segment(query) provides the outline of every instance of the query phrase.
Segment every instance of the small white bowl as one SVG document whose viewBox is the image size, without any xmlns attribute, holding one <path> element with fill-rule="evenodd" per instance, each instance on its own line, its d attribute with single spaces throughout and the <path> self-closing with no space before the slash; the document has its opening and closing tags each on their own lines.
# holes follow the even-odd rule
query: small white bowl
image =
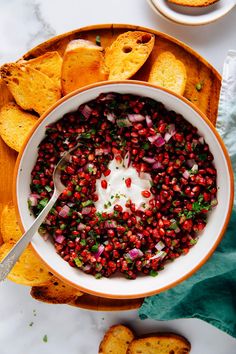
<svg viewBox="0 0 236 354">
<path fill-rule="evenodd" d="M 157 13 L 163 17 L 180 24 L 194 26 L 207 24 L 215 21 L 219 19 L 231 11 L 236 4 L 236 0 L 221 0 L 211 5 L 203 7 L 196 7 L 182 6 L 168 2 L 168 0 L 147 0 L 152 9 Z"/>
<path fill-rule="evenodd" d="M 31 171 L 36 161 L 37 155 L 37 148 L 45 135 L 45 127 L 61 118 L 65 113 L 74 111 L 82 104 L 95 98 L 101 93 L 114 92 L 146 96 L 162 102 L 167 108 L 183 115 L 185 119 L 198 128 L 199 132 L 208 144 L 214 156 L 214 161 L 218 174 L 217 178 L 218 190 L 217 198 L 219 203 L 209 216 L 209 220 L 198 242 L 187 255 L 182 256 L 166 266 L 164 270 L 160 271 L 158 276 L 154 278 L 150 276 L 141 276 L 134 280 L 128 280 L 120 276 L 112 278 L 102 278 L 98 280 L 91 275 L 86 274 L 72 267 L 55 252 L 54 246 L 48 239 L 46 243 L 39 234 L 35 235 L 32 242 L 34 249 L 55 275 L 81 290 L 93 294 L 104 297 L 117 298 L 138 298 L 157 293 L 172 287 L 184 280 L 200 268 L 212 254 L 222 238 L 229 220 L 233 201 L 233 175 L 229 157 L 221 138 L 207 118 L 187 100 L 164 89 L 155 87 L 147 83 L 135 81 L 128 81 L 124 82 L 104 82 L 89 86 L 74 92 L 63 98 L 44 114 L 28 138 L 18 158 L 15 173 L 15 202 L 18 208 L 22 229 L 27 230 L 35 219 L 29 212 L 27 200 L 30 193 Z"/>
</svg>

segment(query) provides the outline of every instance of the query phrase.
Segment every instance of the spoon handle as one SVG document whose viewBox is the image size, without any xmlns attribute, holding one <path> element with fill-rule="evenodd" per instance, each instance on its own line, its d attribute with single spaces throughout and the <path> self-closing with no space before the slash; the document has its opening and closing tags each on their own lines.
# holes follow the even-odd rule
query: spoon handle
<svg viewBox="0 0 236 354">
<path fill-rule="evenodd" d="M 54 192 L 51 198 L 47 204 L 35 220 L 31 226 L 22 236 L 10 251 L 4 258 L 0 263 L 0 281 L 3 281 L 7 276 L 10 272 L 13 267 L 30 242 L 32 238 L 36 232 L 57 200 L 60 194 L 57 190 L 54 190 Z"/>
</svg>

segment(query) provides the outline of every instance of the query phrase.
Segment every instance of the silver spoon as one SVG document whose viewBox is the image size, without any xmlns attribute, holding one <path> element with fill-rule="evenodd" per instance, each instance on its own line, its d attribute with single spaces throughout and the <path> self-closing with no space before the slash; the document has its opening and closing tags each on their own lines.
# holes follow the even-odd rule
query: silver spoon
<svg viewBox="0 0 236 354">
<path fill-rule="evenodd" d="M 68 161 L 71 154 L 81 143 L 78 143 L 77 145 L 67 152 L 65 152 L 63 156 L 56 166 L 53 173 L 54 190 L 53 194 L 51 198 L 35 220 L 29 229 L 22 236 L 10 251 L 4 258 L 0 263 L 0 281 L 4 280 L 10 272 L 13 267 L 30 242 L 40 226 L 64 189 L 66 188 L 61 181 L 61 171 L 62 169 Z"/>
</svg>

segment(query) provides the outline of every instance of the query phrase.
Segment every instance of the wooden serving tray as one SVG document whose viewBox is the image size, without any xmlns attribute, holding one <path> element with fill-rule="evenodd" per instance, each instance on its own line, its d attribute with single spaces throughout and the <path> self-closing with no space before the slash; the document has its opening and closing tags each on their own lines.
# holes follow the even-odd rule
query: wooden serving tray
<svg viewBox="0 0 236 354">
<path fill-rule="evenodd" d="M 187 72 L 187 82 L 184 96 L 199 108 L 209 119 L 214 125 L 216 122 L 221 82 L 221 76 L 207 61 L 189 47 L 176 39 L 165 34 L 154 30 L 138 26 L 118 24 L 111 24 L 107 25 L 99 25 L 86 27 L 69 32 L 53 38 L 37 46 L 24 55 L 23 59 L 28 60 L 43 54 L 48 51 L 58 51 L 62 56 L 68 41 L 80 38 L 95 41 L 97 34 L 101 39 L 101 45 L 105 48 L 111 44 L 116 38 L 120 34 L 129 30 L 138 30 L 153 33 L 156 37 L 154 48 L 146 63 L 132 79 L 147 81 L 148 75 L 153 62 L 157 56 L 163 51 L 170 51 L 185 64 Z M 4 204 L 12 200 L 12 184 L 14 167 L 17 156 L 17 153 L 8 147 L 0 137 L 0 214 Z M 143 299 L 120 300 L 107 299 L 94 296 L 87 294 L 80 297 L 71 305 L 92 310 L 126 310 L 140 307 L 142 303 Z M 5 84 L 0 79 L 0 108 L 6 103 L 13 100 Z M 202 89 L 198 91 L 195 84 L 202 82 Z"/>
</svg>

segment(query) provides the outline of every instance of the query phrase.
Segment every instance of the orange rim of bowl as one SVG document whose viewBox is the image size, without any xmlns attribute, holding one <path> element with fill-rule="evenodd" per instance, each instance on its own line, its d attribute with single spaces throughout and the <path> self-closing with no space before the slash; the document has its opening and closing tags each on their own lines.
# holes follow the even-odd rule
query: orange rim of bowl
<svg viewBox="0 0 236 354">
<path fill-rule="evenodd" d="M 17 180 L 19 165 L 24 151 L 27 146 L 29 140 L 40 124 L 55 108 L 68 99 L 83 92 L 93 88 L 115 84 L 133 84 L 143 86 L 147 86 L 152 88 L 161 90 L 171 95 L 176 97 L 192 108 L 205 122 L 209 126 L 216 138 L 222 150 L 227 163 L 227 167 L 229 172 L 230 182 L 230 193 L 229 206 L 223 226 L 213 246 L 206 255 L 193 269 L 183 276 L 167 285 L 159 289 L 133 295 L 106 294 L 85 288 L 69 280 L 53 269 L 42 257 L 31 243 L 36 253 L 53 274 L 66 283 L 79 290 L 99 297 L 118 299 L 129 299 L 142 298 L 160 293 L 174 287 L 194 274 L 212 255 L 223 237 L 230 218 L 233 206 L 234 194 L 234 178 L 230 158 L 222 139 L 213 124 L 209 120 L 201 111 L 185 98 L 169 90 L 146 82 L 135 80 L 118 81 L 114 80 L 115 81 L 103 81 L 89 85 L 74 91 L 63 97 L 48 109 L 38 120 L 25 140 L 17 158 L 14 171 L 13 182 L 13 201 L 16 208 L 17 218 L 22 232 L 25 232 L 20 216 L 17 199 Z"/>
</svg>

